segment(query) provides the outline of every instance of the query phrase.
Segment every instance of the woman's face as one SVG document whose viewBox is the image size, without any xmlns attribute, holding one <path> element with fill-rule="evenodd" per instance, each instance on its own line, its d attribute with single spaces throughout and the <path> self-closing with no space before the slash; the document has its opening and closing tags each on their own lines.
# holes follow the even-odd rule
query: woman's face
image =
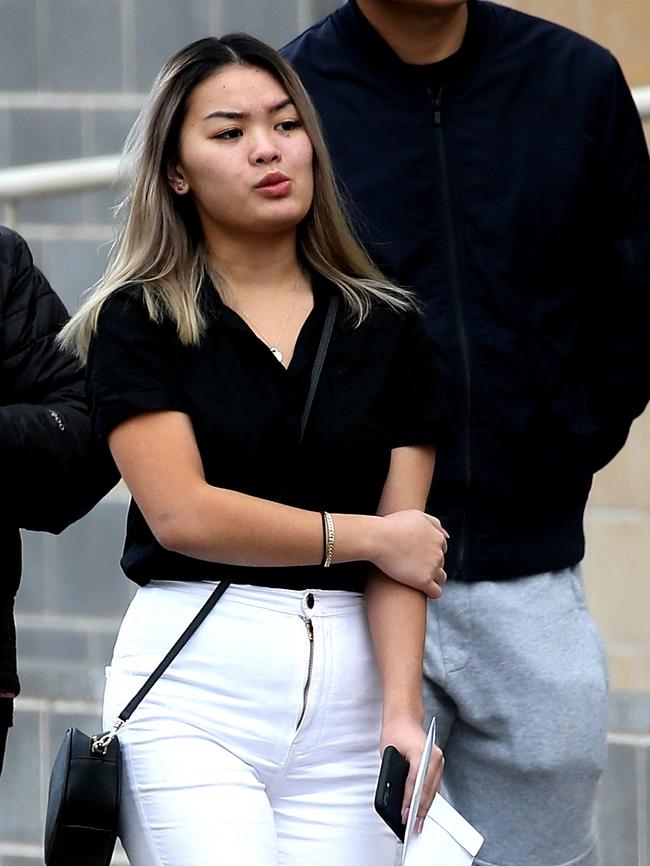
<svg viewBox="0 0 650 866">
<path fill-rule="evenodd" d="M 177 194 L 192 194 L 207 239 L 283 232 L 294 229 L 310 209 L 313 195 L 312 145 L 295 107 L 284 88 L 272 75 L 260 68 L 233 64 L 218 71 L 195 87 L 189 97 L 186 115 L 180 130 L 178 160 L 170 169 L 170 185 Z"/>
</svg>

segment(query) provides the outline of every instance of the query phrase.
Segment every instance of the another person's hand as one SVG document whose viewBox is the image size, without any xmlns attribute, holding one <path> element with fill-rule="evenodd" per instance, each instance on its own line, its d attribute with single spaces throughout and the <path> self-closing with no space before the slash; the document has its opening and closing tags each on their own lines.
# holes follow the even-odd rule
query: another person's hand
<svg viewBox="0 0 650 866">
<path fill-rule="evenodd" d="M 387 745 L 392 745 L 409 761 L 410 767 L 405 787 L 405 792 L 402 809 L 402 822 L 406 824 L 411 804 L 416 778 L 426 739 L 426 733 L 416 719 L 407 716 L 383 721 L 380 746 L 382 755 Z M 434 745 L 425 779 L 414 828 L 416 833 L 421 832 L 425 817 L 441 785 L 444 767 L 444 757 L 440 748 Z"/>
<path fill-rule="evenodd" d="M 438 598 L 441 594 L 443 585 L 447 578 L 443 566 L 449 535 L 436 517 L 414 509 L 392 513 L 381 518 L 377 552 L 373 558 L 373 562 L 380 570 L 393 579 L 422 592 L 430 598 Z"/>
</svg>

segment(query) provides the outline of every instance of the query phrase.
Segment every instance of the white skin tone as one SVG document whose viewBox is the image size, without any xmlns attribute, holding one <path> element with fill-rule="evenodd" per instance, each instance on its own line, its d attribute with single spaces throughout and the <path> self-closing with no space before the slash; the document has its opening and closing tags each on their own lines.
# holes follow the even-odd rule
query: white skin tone
<svg viewBox="0 0 650 866">
<path fill-rule="evenodd" d="M 264 333 L 274 334 L 280 327 L 298 275 L 302 281 L 283 347 L 290 358 L 298 332 L 313 304 L 310 282 L 300 268 L 296 253 L 296 228 L 311 206 L 313 183 L 311 142 L 283 88 L 267 71 L 234 64 L 216 72 L 193 90 L 180 134 L 178 159 L 169 168 L 169 184 L 176 194 L 193 196 L 208 246 L 231 278 L 231 305 L 246 312 Z M 448 535 L 435 517 L 423 513 L 433 468 L 433 447 L 394 448 L 377 516 L 335 514 L 335 562 L 365 560 L 374 563 L 366 594 L 369 621 L 383 683 L 384 699 L 381 745 L 393 744 L 412 762 L 404 804 L 408 806 L 424 742 L 421 678 L 427 596 L 436 599 L 446 578 L 443 567 Z M 109 445 L 121 473 L 157 540 L 167 549 L 204 560 L 243 565 L 289 566 L 319 564 L 322 556 L 321 515 L 207 484 L 189 416 L 181 412 L 159 411 L 134 416 L 116 427 L 109 436 Z M 423 819 L 442 778 L 443 754 L 435 749 L 418 815 Z M 256 186 L 273 171 L 288 177 L 274 190 L 263 192 Z"/>
<path fill-rule="evenodd" d="M 357 0 L 360 10 L 381 36 L 404 62 L 419 65 L 438 62 L 455 53 L 462 44 L 467 25 L 467 0 Z"/>
</svg>

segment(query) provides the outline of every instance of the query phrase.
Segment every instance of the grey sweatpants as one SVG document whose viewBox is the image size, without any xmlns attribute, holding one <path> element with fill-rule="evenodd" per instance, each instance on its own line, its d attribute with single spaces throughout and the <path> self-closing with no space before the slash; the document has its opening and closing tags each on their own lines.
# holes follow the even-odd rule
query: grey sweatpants
<svg viewBox="0 0 650 866">
<path fill-rule="evenodd" d="M 593 821 L 593 806 L 606 753 L 607 662 L 602 643 L 586 607 L 578 568 L 506 581 L 448 582 L 440 599 L 429 604 L 425 667 L 425 705 L 428 716 L 437 715 L 438 742 L 445 751 L 445 796 L 486 838 L 475 862 L 479 866 L 595 866 L 598 862 Z"/>
</svg>

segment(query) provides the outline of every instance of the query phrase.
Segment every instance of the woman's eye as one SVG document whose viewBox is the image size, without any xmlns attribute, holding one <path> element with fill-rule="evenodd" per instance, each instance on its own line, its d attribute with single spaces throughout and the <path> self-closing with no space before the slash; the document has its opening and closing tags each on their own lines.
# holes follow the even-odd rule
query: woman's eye
<svg viewBox="0 0 650 866">
<path fill-rule="evenodd" d="M 300 120 L 285 120 L 276 125 L 276 129 L 282 132 L 289 132 L 300 127 L 302 125 Z"/>
<path fill-rule="evenodd" d="M 231 140 L 241 136 L 242 134 L 242 130 L 238 128 L 231 128 L 221 132 L 214 136 L 216 138 L 222 140 Z"/>
</svg>

